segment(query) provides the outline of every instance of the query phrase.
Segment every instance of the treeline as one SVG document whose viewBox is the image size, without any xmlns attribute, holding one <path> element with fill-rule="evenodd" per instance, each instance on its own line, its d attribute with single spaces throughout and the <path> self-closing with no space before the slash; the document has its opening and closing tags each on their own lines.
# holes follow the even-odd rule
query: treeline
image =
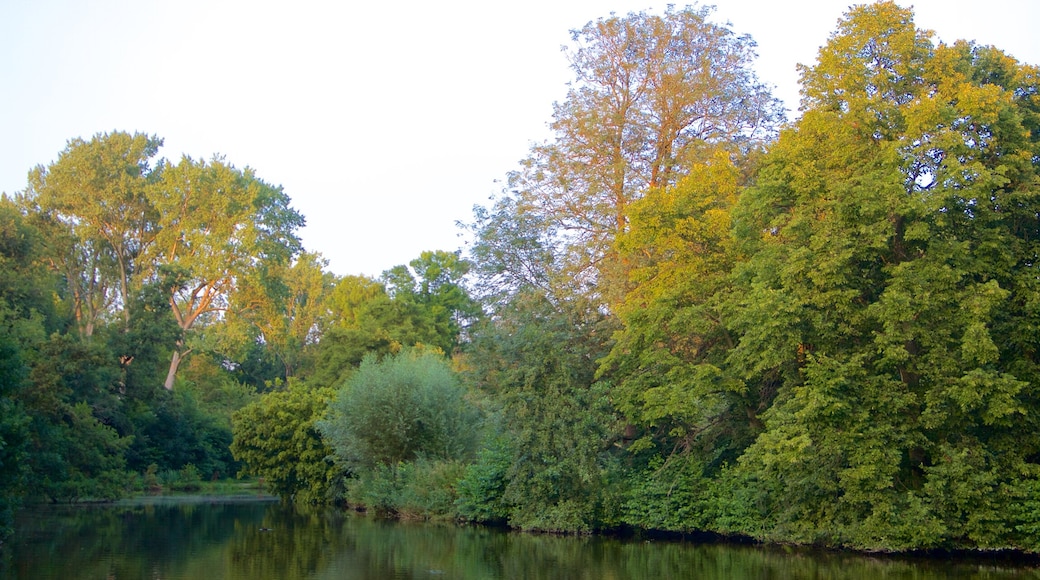
<svg viewBox="0 0 1040 580">
<path fill-rule="evenodd" d="M 358 276 L 337 277 L 325 271 L 325 260 L 303 249 L 296 233 L 305 221 L 282 190 L 260 180 L 251 169 L 238 169 L 218 156 L 209 161 L 156 159 L 162 140 L 149 135 L 116 132 L 71 141 L 52 164 L 33 169 L 25 190 L 0 202 L 0 538 L 11 532 L 12 510 L 25 501 L 111 500 L 136 491 L 198 488 L 202 481 L 234 477 L 243 467 L 232 454 L 232 414 L 267 392 L 279 393 L 300 374 L 312 377 L 315 384 L 334 385 L 368 353 L 386 353 L 419 342 L 449 354 L 457 347 L 460 325 L 479 309 L 457 285 L 469 266 L 454 252 L 427 252 L 408 265 L 390 269 L 380 281 Z"/>
<path fill-rule="evenodd" d="M 786 125 L 782 107 L 752 73 L 753 42 L 709 21 L 710 9 L 690 8 L 612 16 L 574 31 L 569 56 L 576 78 L 554 111 L 552 140 L 535 145 L 493 204 L 475 209 L 469 253 L 430 252 L 375 279 L 327 274 L 320 255 L 304 252 L 294 234 L 303 221 L 280 190 L 222 161 L 153 162 L 158 139 L 118 133 L 72 142 L 54 165 L 33 171 L 28 190 L 2 206 L 3 380 L 0 395 L 0 487 L 9 504 L 28 493 L 56 498 L 101 497 L 149 469 L 253 473 L 295 501 L 332 502 L 407 517 L 447 517 L 541 531 L 588 532 L 626 527 L 745 536 L 763 540 L 882 550 L 949 548 L 1040 550 L 1040 453 L 1037 349 L 1040 338 L 1040 72 L 989 46 L 934 43 L 907 9 L 881 2 L 851 8 L 802 76 L 801 117 Z"/>
</svg>

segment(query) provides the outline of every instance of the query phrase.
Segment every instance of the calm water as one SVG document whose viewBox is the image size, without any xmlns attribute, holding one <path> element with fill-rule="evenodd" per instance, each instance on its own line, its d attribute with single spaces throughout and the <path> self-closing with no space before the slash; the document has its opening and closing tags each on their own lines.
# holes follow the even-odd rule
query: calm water
<svg viewBox="0 0 1040 580">
<path fill-rule="evenodd" d="M 1038 570 L 1002 561 L 974 561 L 899 560 L 743 546 L 514 534 L 478 528 L 390 522 L 328 510 L 295 510 L 275 502 L 214 500 L 122 503 L 118 505 L 37 509 L 20 514 L 18 535 L 0 550 L 0 577 L 26 579 L 249 579 L 451 578 L 502 579 L 576 578 L 581 579 L 654 579 L 665 578 L 752 579 L 793 578 L 841 579 L 1040 578 Z"/>
</svg>

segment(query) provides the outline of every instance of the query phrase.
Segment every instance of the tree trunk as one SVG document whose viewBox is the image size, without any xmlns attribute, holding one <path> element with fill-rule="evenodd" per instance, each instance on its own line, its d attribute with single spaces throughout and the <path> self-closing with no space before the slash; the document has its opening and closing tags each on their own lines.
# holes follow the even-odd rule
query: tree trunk
<svg viewBox="0 0 1040 580">
<path fill-rule="evenodd" d="M 179 365 L 184 355 L 180 352 L 178 347 L 173 353 L 168 373 L 163 386 L 169 391 L 172 391 L 174 387 L 174 382 Z"/>
</svg>

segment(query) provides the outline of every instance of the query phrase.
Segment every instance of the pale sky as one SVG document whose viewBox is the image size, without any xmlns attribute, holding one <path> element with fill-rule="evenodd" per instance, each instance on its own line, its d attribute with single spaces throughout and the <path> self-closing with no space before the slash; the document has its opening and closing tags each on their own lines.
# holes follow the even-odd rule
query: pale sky
<svg viewBox="0 0 1040 580">
<path fill-rule="evenodd" d="M 218 152 L 238 167 L 251 166 L 264 181 L 282 186 L 309 224 L 301 233 L 306 248 L 324 254 L 334 273 L 377 275 L 428 250 L 457 250 L 464 242 L 455 221 L 470 221 L 474 204 L 485 204 L 534 143 L 548 137 L 553 102 L 563 99 L 571 74 L 560 47 L 570 41 L 568 31 L 612 12 L 663 11 L 665 3 L 648 0 L 399 1 L 117 0 L 0 0 L 0 193 L 24 190 L 29 169 L 54 161 L 69 139 L 117 130 L 153 134 L 166 139 L 160 156 L 176 161 L 183 153 L 208 159 Z M 758 41 L 757 73 L 791 109 L 798 109 L 797 63 L 810 64 L 850 3 L 846 0 L 718 0 L 714 20 Z M 913 3 L 918 27 L 934 30 L 939 41 L 969 39 L 996 46 L 1027 64 L 1040 64 L 1040 3 L 1035 0 L 919 0 Z"/>
</svg>

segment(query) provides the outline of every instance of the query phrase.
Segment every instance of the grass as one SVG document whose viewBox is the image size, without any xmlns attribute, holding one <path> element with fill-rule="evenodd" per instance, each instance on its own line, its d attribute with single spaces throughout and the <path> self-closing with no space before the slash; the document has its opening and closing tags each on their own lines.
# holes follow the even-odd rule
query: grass
<svg viewBox="0 0 1040 580">
<path fill-rule="evenodd" d="M 131 496 L 132 498 L 151 497 L 176 497 L 180 496 L 191 497 L 199 496 L 210 497 L 241 497 L 272 498 L 277 496 L 272 496 L 262 480 L 250 479 L 226 479 L 214 481 L 202 481 L 188 489 L 178 489 L 179 486 L 163 486 L 156 490 L 135 492 Z"/>
</svg>

